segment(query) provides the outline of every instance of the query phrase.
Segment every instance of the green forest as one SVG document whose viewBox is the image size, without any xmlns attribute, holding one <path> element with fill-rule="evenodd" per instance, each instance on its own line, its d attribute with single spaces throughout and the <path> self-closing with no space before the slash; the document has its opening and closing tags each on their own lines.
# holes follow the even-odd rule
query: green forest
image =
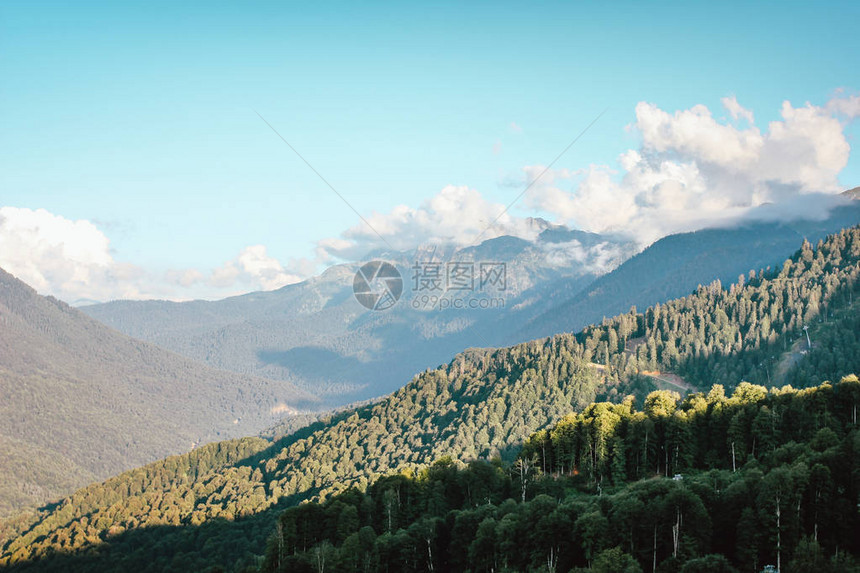
<svg viewBox="0 0 860 573">
<path fill-rule="evenodd" d="M 764 564 L 780 564 L 782 571 L 860 571 L 856 557 L 860 548 L 860 520 L 856 505 L 860 480 L 860 433 L 857 428 L 860 382 L 853 375 L 834 385 L 826 384 L 807 390 L 782 389 L 769 392 L 764 387 L 744 383 L 728 398 L 720 385 L 682 400 L 666 390 L 650 393 L 642 410 L 634 409 L 631 401 L 595 404 L 530 437 L 515 463 L 477 461 L 462 465 L 447 457 L 416 473 L 408 472 L 379 479 L 364 491 L 351 490 L 321 503 L 310 503 L 284 511 L 270 540 L 262 571 L 319 572 L 324 571 L 569 571 L 573 570 L 686 572 L 759 571 Z"/>
<path fill-rule="evenodd" d="M 381 402 L 341 412 L 274 441 L 255 438 L 220 443 L 155 463 L 83 489 L 54 504 L 0 523 L 0 564 L 15 570 L 95 571 L 250 570 L 306 566 L 316 570 L 401 570 L 385 566 L 400 556 L 418 570 L 526 570 L 538 568 L 651 571 L 656 563 L 666 571 L 752 571 L 779 558 L 786 569 L 793 560 L 812 559 L 844 571 L 857 551 L 857 510 L 856 421 L 844 408 L 857 389 L 854 378 L 808 391 L 793 390 L 858 373 L 856 281 L 860 272 L 860 229 L 837 233 L 814 247 L 809 242 L 779 268 L 752 271 L 727 288 L 713 282 L 688 296 L 638 312 L 634 310 L 580 331 L 501 349 L 474 349 L 461 353 L 449 363 L 424 372 Z M 332 516 L 334 502 L 354 506 L 340 532 L 329 517 L 292 538 L 301 511 Z M 559 518 L 558 534 L 537 536 L 538 520 Z M 384 484 L 400 483 L 415 496 L 394 500 Z M 817 505 L 805 498 L 819 478 L 828 485 Z M 777 502 L 764 496 L 771 483 L 789 484 Z M 396 544 L 432 525 L 422 544 Z M 674 498 L 687 500 L 674 518 L 667 508 Z M 620 517 L 638 515 L 630 526 L 619 531 Z M 780 509 L 780 526 L 770 524 L 774 503 Z M 797 404 L 824 404 L 799 415 Z M 454 511 L 471 516 L 459 526 Z M 513 527 L 511 537 L 499 533 L 501 525 Z M 741 521 L 749 529 L 727 535 Z M 514 538 L 517 549 L 501 541 Z M 651 507 L 650 498 L 665 500 Z"/>
</svg>

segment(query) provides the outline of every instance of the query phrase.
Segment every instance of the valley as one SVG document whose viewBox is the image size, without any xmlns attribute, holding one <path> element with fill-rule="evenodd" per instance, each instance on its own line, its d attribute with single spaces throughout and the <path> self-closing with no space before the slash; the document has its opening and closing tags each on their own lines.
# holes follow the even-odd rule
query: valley
<svg viewBox="0 0 860 573">
<path fill-rule="evenodd" d="M 321 419 L 273 442 L 254 438 L 212 444 L 87 487 L 56 505 L 3 523 L 2 562 L 11 570 L 121 570 L 132 564 L 141 571 L 223 568 L 274 571 L 314 571 L 323 555 L 333 570 L 350 570 L 366 555 L 371 571 L 396 561 L 398 570 L 461 570 L 465 567 L 488 570 L 506 559 L 510 568 L 532 568 L 547 564 L 594 568 L 606 560 L 627 560 L 631 567 L 721 559 L 741 567 L 776 559 L 775 546 L 766 535 L 743 547 L 718 533 L 738 522 L 751 530 L 784 531 L 772 522 L 775 486 L 801 501 L 801 513 L 785 516 L 784 559 L 821 559 L 822 566 L 850 572 L 856 565 L 857 515 L 845 509 L 860 491 L 849 465 L 856 461 L 857 335 L 855 298 L 860 287 L 860 230 L 853 228 L 834 234 L 816 247 L 806 242 L 783 264 L 726 287 L 716 280 L 687 296 L 606 319 L 575 334 L 562 334 L 505 348 L 465 350 L 442 367 L 426 370 L 384 400 Z M 768 389 L 768 372 L 762 366 L 804 336 L 802 325 L 814 322 L 819 342 L 786 375 L 794 388 Z M 693 387 L 687 397 L 655 389 L 654 373 Z M 695 516 L 672 545 L 672 525 L 677 510 Z M 507 545 L 519 529 L 542 532 L 537 538 L 518 536 L 520 552 Z M 827 529 L 814 511 L 828 512 L 840 527 Z M 816 483 L 827 483 L 832 496 L 816 502 Z M 574 538 L 557 538 L 566 523 L 573 524 Z M 658 481 L 676 473 L 684 483 Z M 396 522 L 388 506 L 399 498 Z M 735 518 L 718 508 L 738 508 Z M 830 548 L 838 544 L 842 551 L 831 557 Z"/>
<path fill-rule="evenodd" d="M 860 84 L 860 2 L 260 2 L 27 0 L 0 2 L 0 569 L 0 573 L 860 573 Z"/>
<path fill-rule="evenodd" d="M 372 255 L 395 262 L 404 280 L 405 290 L 401 303 L 386 311 L 368 313 L 352 296 L 352 281 L 357 265 L 339 265 L 310 280 L 270 292 L 255 293 L 213 302 L 120 301 L 82 307 L 83 312 L 126 334 L 153 343 L 216 368 L 288 382 L 318 396 L 327 408 L 385 395 L 398 388 L 415 373 L 445 363 L 464 348 L 505 346 L 561 333 L 574 332 L 610 316 L 684 296 L 717 279 L 728 285 L 750 271 L 778 266 L 807 237 L 813 244 L 828 234 L 860 222 L 860 206 L 854 201 L 833 209 L 824 220 L 798 220 L 789 224 L 757 222 L 668 236 L 635 255 L 637 246 L 616 236 L 584 233 L 533 219 L 535 241 L 503 236 L 466 249 L 422 248 L 404 253 L 380 252 Z M 416 262 L 433 260 L 440 264 L 453 261 L 505 263 L 508 280 L 503 309 L 416 310 L 410 303 L 423 292 L 410 290 Z"/>
<path fill-rule="evenodd" d="M 42 296 L 14 277 L 0 269 L 0 449 L 3 453 L 3 470 L 0 474 L 0 518 L 29 507 L 34 508 L 85 485 L 168 455 L 189 451 L 193 444 L 258 433 L 281 418 L 277 411 L 288 404 L 297 409 L 317 408 L 318 399 L 288 383 L 217 370 L 110 329 L 57 299 Z"/>
</svg>

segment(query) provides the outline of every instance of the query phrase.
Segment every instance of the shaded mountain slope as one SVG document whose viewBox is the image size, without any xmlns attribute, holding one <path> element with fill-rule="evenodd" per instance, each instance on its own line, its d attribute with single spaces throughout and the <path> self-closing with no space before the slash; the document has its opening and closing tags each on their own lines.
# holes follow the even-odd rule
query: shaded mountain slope
<svg viewBox="0 0 860 573">
<path fill-rule="evenodd" d="M 56 299 L 43 297 L 11 275 L 0 269 L 0 452 L 0 514 L 54 498 L 86 483 L 173 453 L 189 450 L 192 443 L 258 432 L 278 419 L 273 413 L 314 400 L 312 396 L 285 383 L 218 371 L 187 358 L 120 334 Z"/>
</svg>

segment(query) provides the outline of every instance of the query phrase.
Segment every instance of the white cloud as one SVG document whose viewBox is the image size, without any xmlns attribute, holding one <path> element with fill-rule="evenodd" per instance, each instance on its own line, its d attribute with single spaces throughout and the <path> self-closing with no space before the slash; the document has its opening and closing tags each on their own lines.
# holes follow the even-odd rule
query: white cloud
<svg viewBox="0 0 860 573">
<path fill-rule="evenodd" d="M 515 122 L 511 121 L 513 122 L 510 122 L 509 127 L 510 131 L 517 134 L 522 133 L 522 127 Z"/>
<path fill-rule="evenodd" d="M 820 107 L 809 104 L 797 108 L 784 101 L 781 110 L 781 120 L 770 122 L 764 132 L 755 126 L 752 112 L 742 107 L 733 96 L 721 101 L 734 120 L 743 119 L 749 124 L 745 127 L 722 123 L 715 118 L 707 107 L 700 105 L 670 114 L 651 103 L 641 102 L 636 107 L 636 122 L 630 127 L 641 135 L 641 147 L 623 153 L 617 158 L 622 171 L 617 172 L 606 166 L 591 166 L 584 171 L 550 170 L 529 192 L 528 201 L 532 206 L 554 215 L 557 221 L 595 232 L 616 231 L 633 236 L 645 244 L 671 233 L 696 229 L 745 216 L 754 207 L 770 202 L 797 205 L 796 197 L 813 193 L 833 194 L 843 190 L 837 176 L 847 163 L 850 151 L 844 132 L 845 126 L 836 115 L 851 116 L 856 105 L 851 98 L 837 98 Z M 524 168 L 524 180 L 529 181 L 544 169 L 541 165 Z M 788 208 L 784 211 L 799 216 L 805 214 Z M 820 209 L 812 211 L 818 216 L 822 214 Z"/>
<path fill-rule="evenodd" d="M 581 264 L 584 271 L 598 273 L 605 273 L 615 268 L 633 253 L 628 245 L 606 241 L 586 247 L 578 239 L 565 242 L 553 243 L 543 243 L 541 246 L 545 254 L 545 262 L 549 265 L 557 267 L 569 267 L 573 263 Z"/>
<path fill-rule="evenodd" d="M 241 286 L 253 290 L 274 290 L 301 281 L 304 277 L 286 270 L 277 259 L 269 256 L 265 245 L 253 245 L 243 249 L 237 257 L 213 271 L 208 282 L 212 286 L 222 288 Z"/>
<path fill-rule="evenodd" d="M 33 209 L 0 206 L 0 267 L 27 283 L 41 294 L 49 294 L 71 303 L 81 300 L 98 300 L 158 298 L 181 300 L 200 297 L 217 298 L 254 290 L 272 290 L 303 279 L 311 271 L 306 264 L 298 264 L 305 276 L 287 270 L 260 245 L 246 247 L 234 259 L 207 273 L 195 268 L 172 270 L 163 273 L 149 272 L 137 266 L 115 260 L 111 252 L 109 239 L 93 222 L 85 220 L 70 220 L 43 209 Z"/>
<path fill-rule="evenodd" d="M 672 115 L 660 109 L 654 104 L 640 102 L 636 107 L 636 128 L 642 136 L 644 151 L 659 153 L 673 152 L 686 156 L 691 156 L 720 165 L 745 165 L 754 161 L 762 144 L 762 137 L 757 128 L 753 127 L 744 130 L 721 124 L 714 119 L 709 109 L 703 105 L 697 105 L 687 110 L 679 111 Z"/>
<path fill-rule="evenodd" d="M 752 111 L 747 109 L 740 105 L 735 96 L 721 98 L 721 102 L 725 108 L 736 121 L 742 119 L 747 121 L 751 126 L 754 122 L 754 115 Z"/>
<path fill-rule="evenodd" d="M 842 96 L 842 92 L 839 92 L 836 97 L 832 98 L 827 105 L 827 110 L 833 113 L 850 119 L 860 116 L 860 96 L 856 95 Z"/>
<path fill-rule="evenodd" d="M 0 206 L 0 266 L 42 293 L 53 294 L 65 300 L 74 301 L 82 298 L 137 297 L 141 294 L 134 282 L 142 274 L 142 270 L 132 265 L 118 263 L 111 257 L 109 239 L 91 222 L 84 220 L 73 221 L 53 214 L 43 209 L 33 209 Z"/>
<path fill-rule="evenodd" d="M 729 120 L 719 120 L 702 104 L 671 113 L 644 101 L 635 107 L 635 122 L 629 127 L 642 138 L 639 147 L 619 154 L 617 169 L 595 164 L 579 170 L 526 166 L 517 185 L 521 189 L 540 175 L 527 194 L 525 204 L 555 217 L 556 221 L 589 231 L 626 233 L 645 245 L 669 233 L 686 231 L 750 216 L 771 219 L 823 216 L 834 203 L 819 194 L 833 194 L 842 189 L 837 177 L 848 162 L 850 147 L 844 133 L 848 121 L 860 115 L 860 97 L 839 93 L 824 106 L 782 104 L 780 119 L 769 123 L 764 131 L 755 125 L 755 115 L 732 96 L 721 99 Z M 505 234 L 532 239 L 544 228 L 533 219 L 515 216 L 471 187 L 448 185 L 417 207 L 400 205 L 385 213 L 374 212 L 366 217 L 372 229 L 363 221 L 337 236 L 319 240 L 312 258 L 292 259 L 283 263 L 270 255 L 264 245 L 247 246 L 226 263 L 211 269 L 189 268 L 156 273 L 113 259 L 108 238 L 96 224 L 85 220 L 73 221 L 43 210 L 0 207 L 0 265 L 40 291 L 71 302 L 84 298 L 102 300 L 121 298 L 217 298 L 254 290 L 272 290 L 304 279 L 318 272 L 321 266 L 345 260 L 360 260 L 375 250 L 406 251 L 427 244 L 468 245 Z M 587 249 L 575 242 L 547 246 L 547 262 L 583 261 L 598 270 L 615 266 L 622 255 L 617 248 Z M 752 212 L 752 208 L 773 202 L 773 207 Z M 512 121 L 508 130 L 518 134 L 522 129 Z"/>
<path fill-rule="evenodd" d="M 532 239 L 540 230 L 528 219 L 515 217 L 505 211 L 504 205 L 487 201 L 477 190 L 464 186 L 447 186 L 417 208 L 399 205 L 386 214 L 375 212 L 366 218 L 370 226 L 363 222 L 344 232 L 340 238 L 323 240 L 318 243 L 318 252 L 322 260 L 329 261 L 333 259 L 358 260 L 374 249 L 381 249 L 403 251 L 427 243 L 465 245 L 503 235 L 513 235 Z"/>
</svg>

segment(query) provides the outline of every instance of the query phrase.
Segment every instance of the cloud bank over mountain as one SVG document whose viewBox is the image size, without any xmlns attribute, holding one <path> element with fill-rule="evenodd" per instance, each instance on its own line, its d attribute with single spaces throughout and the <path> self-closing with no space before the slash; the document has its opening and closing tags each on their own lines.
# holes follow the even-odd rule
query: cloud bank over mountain
<svg viewBox="0 0 860 573">
<path fill-rule="evenodd" d="M 70 220 L 42 209 L 0 207 L 0 266 L 43 294 L 50 294 L 72 303 L 82 300 L 96 300 L 162 298 L 190 298 L 187 293 L 202 286 L 221 296 L 256 290 L 271 290 L 302 280 L 302 276 L 290 273 L 274 258 L 268 255 L 264 245 L 253 245 L 245 248 L 234 258 L 207 272 L 196 269 L 169 270 L 163 273 L 157 273 L 135 265 L 115 260 L 109 239 L 93 222 L 85 220 Z"/>
<path fill-rule="evenodd" d="M 109 239 L 92 222 L 85 220 L 72 221 L 44 210 L 0 206 L 0 267 L 15 275 L 43 294 L 51 294 L 61 297 L 102 299 L 106 297 L 120 297 L 139 298 L 142 294 L 137 284 L 143 271 L 132 265 L 116 262 L 111 254 Z"/>
<path fill-rule="evenodd" d="M 754 113 L 732 96 L 721 99 L 726 118 L 718 117 L 703 104 L 669 113 L 652 103 L 640 102 L 635 109 L 635 121 L 627 128 L 641 138 L 639 146 L 619 154 L 617 167 L 595 164 L 581 169 L 553 168 L 531 164 L 506 184 L 527 192 L 514 214 L 469 186 L 448 185 L 416 207 L 401 204 L 386 213 L 374 212 L 338 236 L 320 239 L 307 258 L 283 262 L 270 255 L 265 244 L 249 245 L 214 269 L 183 268 L 155 272 L 117 259 L 104 232 L 92 221 L 67 219 L 42 209 L 0 207 L 0 266 L 45 294 L 51 294 L 68 301 L 157 298 L 184 300 L 191 298 L 218 298 L 255 290 L 271 290 L 312 277 L 323 266 L 346 260 L 358 260 L 375 250 L 403 251 L 430 244 L 465 246 L 506 234 L 532 240 L 546 227 L 529 215 L 548 215 L 555 223 L 593 232 L 614 233 L 630 237 L 644 246 L 665 235 L 753 218 L 822 218 L 841 201 L 839 175 L 849 161 L 850 147 L 844 128 L 860 114 L 860 97 L 839 92 L 823 106 L 782 104 L 779 119 L 759 128 Z M 579 243 L 547 253 L 561 264 L 588 256 L 612 266 L 616 252 L 584 253 Z M 509 129 L 520 130 L 513 122 Z"/>
<path fill-rule="evenodd" d="M 831 197 L 844 189 L 837 178 L 848 162 L 850 147 L 844 132 L 846 125 L 860 113 L 858 97 L 837 95 L 824 106 L 782 104 L 780 120 L 769 123 L 764 131 L 755 125 L 753 112 L 743 107 L 734 96 L 723 98 L 722 104 L 731 119 L 721 121 L 703 104 L 671 114 L 650 103 L 640 102 L 635 109 L 636 121 L 628 127 L 642 138 L 640 147 L 623 152 L 618 159 L 620 171 L 604 165 L 593 165 L 581 170 L 550 169 L 527 193 L 528 205 L 552 215 L 557 222 L 596 232 L 622 232 L 646 245 L 663 236 L 740 219 L 756 207 L 770 202 L 788 207 L 782 209 L 783 217 L 822 217 L 838 202 Z M 532 181 L 546 169 L 543 165 L 525 166 L 522 181 Z"/>
<path fill-rule="evenodd" d="M 423 244 L 449 244 L 468 246 L 480 241 L 504 235 L 510 235 L 532 240 L 544 229 L 530 217 L 517 217 L 506 211 L 505 205 L 489 201 L 477 190 L 464 186 L 448 185 L 417 208 L 401 205 L 384 214 L 375 212 L 366 218 L 367 223 L 362 222 L 345 231 L 339 238 L 322 240 L 318 244 L 318 253 L 324 260 L 357 259 L 376 249 L 408 250 Z"/>
</svg>

